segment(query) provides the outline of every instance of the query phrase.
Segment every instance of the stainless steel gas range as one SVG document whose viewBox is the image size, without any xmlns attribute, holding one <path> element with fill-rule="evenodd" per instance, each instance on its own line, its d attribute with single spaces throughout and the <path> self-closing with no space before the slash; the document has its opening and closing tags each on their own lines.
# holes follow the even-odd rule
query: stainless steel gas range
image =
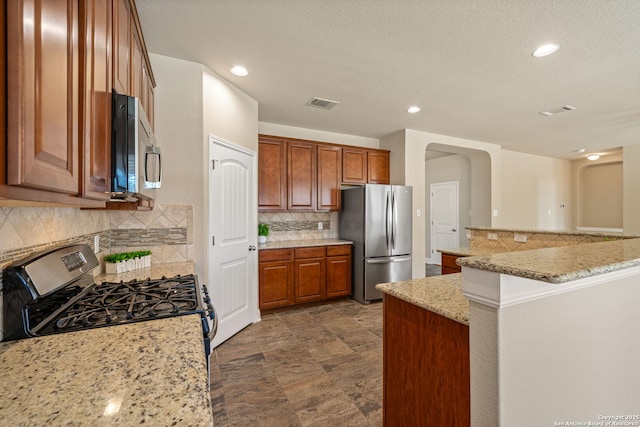
<svg viewBox="0 0 640 427">
<path fill-rule="evenodd" d="M 217 318 L 205 285 L 200 286 L 196 275 L 179 275 L 172 277 L 114 282 L 95 283 L 91 271 L 100 264 L 89 245 L 72 245 L 37 254 L 7 267 L 4 279 L 4 341 L 97 328 L 184 315 L 200 314 L 203 332 L 203 346 L 208 362 L 211 350 L 210 346 L 217 329 Z"/>
</svg>

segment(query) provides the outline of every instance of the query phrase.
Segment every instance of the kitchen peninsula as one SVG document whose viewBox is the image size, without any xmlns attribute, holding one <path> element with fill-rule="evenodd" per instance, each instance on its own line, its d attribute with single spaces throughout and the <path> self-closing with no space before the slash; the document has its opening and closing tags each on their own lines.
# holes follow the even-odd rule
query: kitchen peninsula
<svg viewBox="0 0 640 427">
<path fill-rule="evenodd" d="M 640 381 L 636 355 L 640 353 L 640 326 L 637 320 L 637 302 L 640 298 L 640 239 L 618 240 L 463 258 L 457 261 L 462 267 L 462 274 L 441 277 L 451 277 L 448 288 L 453 306 L 458 306 L 457 277 L 461 279 L 461 292 L 469 301 L 469 308 L 470 418 L 473 426 L 552 425 L 556 420 L 597 421 L 599 414 L 617 413 L 636 414 L 640 393 L 636 386 Z M 429 297 L 426 288 L 443 282 L 429 278 L 377 286 L 385 293 L 385 313 L 390 310 L 403 290 L 414 289 L 402 300 L 427 313 L 443 315 L 423 301 Z M 452 354 L 441 376 L 453 382 L 456 378 L 450 371 L 465 370 L 464 361 Z M 435 355 L 424 352 L 422 365 L 443 368 L 429 360 Z M 414 352 L 412 347 L 397 348 L 398 354 Z M 385 349 L 391 345 L 385 328 Z M 462 401 L 457 414 L 464 413 L 466 406 Z M 422 323 L 422 329 L 433 327 L 431 323 Z M 439 418 L 429 418 L 434 426 Z M 433 335 L 439 331 L 424 331 Z"/>
</svg>

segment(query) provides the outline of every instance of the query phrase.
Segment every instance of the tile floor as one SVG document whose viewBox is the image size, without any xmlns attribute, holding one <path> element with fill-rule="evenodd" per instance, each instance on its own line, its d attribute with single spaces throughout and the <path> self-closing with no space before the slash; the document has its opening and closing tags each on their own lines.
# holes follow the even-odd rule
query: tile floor
<svg viewBox="0 0 640 427">
<path fill-rule="evenodd" d="M 211 392 L 215 426 L 381 426 L 382 422 L 382 303 L 362 305 L 349 298 L 315 306 L 291 309 L 263 315 L 261 321 L 248 327 L 218 347 L 212 355 Z"/>
</svg>

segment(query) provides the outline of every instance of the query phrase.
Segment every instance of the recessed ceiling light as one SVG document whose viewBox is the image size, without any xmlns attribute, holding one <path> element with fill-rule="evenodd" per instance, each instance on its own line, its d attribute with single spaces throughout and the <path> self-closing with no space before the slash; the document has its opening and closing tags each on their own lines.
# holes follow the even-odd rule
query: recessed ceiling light
<svg viewBox="0 0 640 427">
<path fill-rule="evenodd" d="M 557 114 L 575 110 L 576 108 L 572 106 L 568 105 L 563 105 L 565 106 L 556 107 L 552 109 L 544 111 L 539 112 L 538 114 L 545 116 L 552 116 Z"/>
<path fill-rule="evenodd" d="M 591 154 L 590 153 L 587 157 L 588 160 L 594 161 L 599 159 L 600 157 L 600 155 L 595 153 Z"/>
<path fill-rule="evenodd" d="M 420 112 L 422 110 L 418 107 L 416 106 L 412 106 L 407 109 L 407 112 L 412 114 Z"/>
<path fill-rule="evenodd" d="M 580 153 L 580 154 L 585 152 L 586 150 L 585 148 L 581 148 L 574 151 L 576 153 Z"/>
<path fill-rule="evenodd" d="M 248 75 L 248 72 L 246 68 L 242 66 L 235 66 L 230 69 L 231 73 L 237 76 L 243 77 Z"/>
<path fill-rule="evenodd" d="M 549 43 L 551 44 L 546 44 L 537 48 L 533 53 L 532 51 L 532 56 L 537 57 L 542 57 L 550 55 L 557 51 L 559 49 L 559 45 L 554 43 Z"/>
</svg>

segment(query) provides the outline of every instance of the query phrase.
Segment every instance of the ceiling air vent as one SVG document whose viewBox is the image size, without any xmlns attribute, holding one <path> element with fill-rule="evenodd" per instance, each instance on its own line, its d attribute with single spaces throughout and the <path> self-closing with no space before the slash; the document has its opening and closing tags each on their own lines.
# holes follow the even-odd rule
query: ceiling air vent
<svg viewBox="0 0 640 427">
<path fill-rule="evenodd" d="M 571 111 L 577 109 L 574 107 L 569 105 L 565 105 L 565 106 L 558 107 L 548 110 L 540 112 L 539 113 L 540 115 L 547 116 L 551 116 L 556 115 L 560 113 Z"/>
<path fill-rule="evenodd" d="M 314 97 L 308 101 L 306 105 L 309 106 L 320 108 L 327 110 L 340 103 L 337 101 L 326 99 L 315 97 Z"/>
</svg>

